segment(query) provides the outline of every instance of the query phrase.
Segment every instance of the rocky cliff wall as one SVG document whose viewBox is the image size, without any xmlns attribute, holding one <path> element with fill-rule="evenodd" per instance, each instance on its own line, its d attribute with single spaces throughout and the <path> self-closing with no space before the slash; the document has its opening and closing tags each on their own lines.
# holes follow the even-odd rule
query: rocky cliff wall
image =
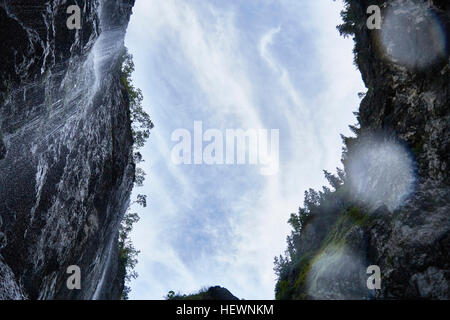
<svg viewBox="0 0 450 320">
<path fill-rule="evenodd" d="M 134 171 L 128 97 L 120 77 L 119 58 L 123 51 L 123 41 L 134 0 L 88 0 L 84 1 L 48 0 L 2 0 L 0 4 L 0 34 L 2 62 L 0 68 L 0 298 L 56 299 L 116 299 L 120 297 L 121 285 L 117 275 L 117 236 L 119 223 L 128 205 L 134 178 Z M 81 290 L 68 290 L 66 269 L 72 264 L 81 268 Z M 71 4 L 81 7 L 81 29 L 70 30 L 66 24 L 69 15 L 66 10 Z"/>
<path fill-rule="evenodd" d="M 403 299 L 407 298 L 450 299 L 450 182 L 449 178 L 450 154 L 450 80 L 449 67 L 450 5 L 448 1 L 394 0 L 349 0 L 343 14 L 344 24 L 338 28 L 344 34 L 355 38 L 355 62 L 360 70 L 367 89 L 357 114 L 358 125 L 351 127 L 357 136 L 344 138 L 345 146 L 343 157 L 344 171 L 338 172 L 339 177 L 327 175 L 335 190 L 324 189 L 321 193 L 309 192 L 305 199 L 305 207 L 290 220 L 295 229 L 289 238 L 286 260 L 278 261 L 279 280 L 276 289 L 277 298 L 282 299 Z M 380 8 L 382 20 L 381 29 L 369 29 L 367 9 L 374 5 Z M 368 277 L 367 268 L 372 265 L 379 266 L 382 284 L 379 288 L 367 286 Z"/>
<path fill-rule="evenodd" d="M 352 2 L 351 7 L 358 15 L 359 22 L 367 18 L 363 10 L 373 3 L 383 8 L 385 30 L 374 32 L 362 27 L 355 35 L 358 64 L 368 91 L 360 106 L 359 115 L 361 127 L 365 132 L 390 132 L 411 152 L 414 163 L 416 180 L 413 191 L 398 210 L 387 210 L 366 229 L 362 241 L 366 241 L 367 260 L 371 264 L 379 265 L 382 271 L 383 286 L 373 294 L 378 298 L 429 298 L 450 299 L 450 293 L 450 86 L 449 53 L 450 25 L 450 2 L 439 1 L 364 1 Z"/>
</svg>

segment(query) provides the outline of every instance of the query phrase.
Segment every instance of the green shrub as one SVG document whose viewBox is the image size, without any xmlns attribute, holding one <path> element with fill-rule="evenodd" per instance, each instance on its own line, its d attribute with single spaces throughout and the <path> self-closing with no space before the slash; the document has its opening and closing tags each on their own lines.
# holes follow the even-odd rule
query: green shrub
<svg viewBox="0 0 450 320">
<path fill-rule="evenodd" d="M 129 108 L 133 139 L 133 158 L 136 165 L 143 161 L 142 155 L 138 150 L 143 147 L 150 134 L 150 130 L 154 127 L 149 115 L 145 111 L 142 105 L 143 99 L 143 95 L 141 90 L 133 85 L 131 76 L 135 69 L 132 55 L 125 49 L 120 62 L 120 74 L 122 82 L 126 90 L 129 103 Z M 128 295 L 131 290 L 128 284 L 131 280 L 136 278 L 138 275 L 134 270 L 137 263 L 137 257 L 139 253 L 134 247 L 129 236 L 132 230 L 133 225 L 139 221 L 138 214 L 130 211 L 133 204 L 138 204 L 146 208 L 146 195 L 139 194 L 136 200 L 131 203 L 126 212 L 121 222 L 119 230 L 119 262 L 118 260 L 119 276 L 123 283 L 122 299 L 128 299 Z M 137 188 L 143 186 L 146 174 L 142 168 L 136 166 L 134 184 Z"/>
</svg>

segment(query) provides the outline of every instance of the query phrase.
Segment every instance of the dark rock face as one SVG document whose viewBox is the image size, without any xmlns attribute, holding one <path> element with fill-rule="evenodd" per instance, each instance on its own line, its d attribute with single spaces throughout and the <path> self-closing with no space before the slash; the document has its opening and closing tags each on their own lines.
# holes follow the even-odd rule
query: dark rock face
<svg viewBox="0 0 450 320">
<path fill-rule="evenodd" d="M 359 112 L 361 128 L 367 131 L 391 131 L 398 139 L 412 150 L 416 162 L 418 181 L 414 193 L 398 211 L 385 215 L 386 219 L 376 219 L 374 224 L 366 230 L 368 262 L 381 266 L 383 287 L 376 291 L 376 298 L 423 298 L 450 299 L 450 177 L 449 173 L 450 159 L 450 77 L 448 47 L 440 52 L 440 56 L 423 67 L 415 60 L 417 67 L 399 61 L 395 63 L 380 48 L 380 31 L 373 32 L 363 27 L 355 34 L 356 46 L 361 56 L 358 63 L 366 85 L 369 89 L 361 104 Z M 408 11 L 408 28 L 404 28 L 402 32 L 405 39 L 415 38 L 417 42 L 422 35 L 429 38 L 430 25 L 424 23 L 427 19 L 427 15 L 433 16 L 433 20 L 443 31 L 441 45 L 450 39 L 450 4 L 446 1 L 430 1 L 432 7 L 428 7 L 428 1 L 388 1 L 382 13 L 387 14 L 391 9 L 394 19 L 403 19 L 404 12 L 397 8 L 414 8 Z M 359 15 L 359 21 L 364 22 L 367 16 L 363 10 L 371 4 L 377 4 L 383 8 L 384 1 L 359 1 L 351 4 L 353 8 Z M 418 57 L 434 50 L 433 46 L 422 47 L 408 44 L 408 49 Z M 397 44 L 403 40 L 396 39 Z M 423 14 L 425 18 L 419 19 Z"/>
<path fill-rule="evenodd" d="M 228 289 L 218 286 L 214 286 L 216 287 L 210 287 L 206 293 L 206 294 L 210 299 L 215 300 L 240 300 L 232 294 Z"/>
<path fill-rule="evenodd" d="M 0 69 L 0 299 L 119 299 L 121 292 L 120 281 L 117 277 L 117 236 L 119 223 L 127 207 L 134 179 L 134 169 L 128 98 L 120 77 L 119 57 L 123 48 L 123 41 L 134 0 L 94 0 L 78 1 L 19 0 L 15 1 L 0 1 L 0 33 L 2 62 Z M 77 4 L 81 7 L 81 29 L 69 30 L 66 25 L 68 5 Z M 72 264 L 81 268 L 81 290 L 68 290 L 66 269 Z"/>
<path fill-rule="evenodd" d="M 336 192 L 327 195 L 316 209 L 322 213 L 312 217 L 299 236 L 294 238 L 297 261 L 285 269 L 277 285 L 277 298 L 341 299 L 450 299 L 450 104 L 449 44 L 450 34 L 450 5 L 449 1 L 394 0 L 388 1 L 366 0 L 350 1 L 348 9 L 350 20 L 346 27 L 355 38 L 355 60 L 368 90 L 360 105 L 358 137 L 345 139 L 348 150 L 344 155 L 345 183 Z M 353 191 L 350 184 L 354 174 L 351 163 L 358 154 L 354 150 L 368 141 L 367 136 L 377 137 L 380 146 L 394 140 L 414 163 L 412 192 L 400 201 L 398 207 L 379 201 L 370 206 Z M 393 168 L 384 168 L 375 176 L 361 174 L 357 180 L 360 185 L 385 184 L 383 198 L 396 198 L 402 177 L 397 177 Z M 367 17 L 366 10 L 371 5 L 378 5 L 385 20 L 381 30 L 369 30 L 366 25 Z M 369 265 L 379 265 L 381 273 L 381 289 L 368 289 L 366 282 L 369 276 L 365 271 Z M 440 28 L 439 37 L 430 41 L 434 31 L 430 29 L 432 25 Z M 367 174 L 367 162 L 360 162 L 356 168 Z M 391 27 L 396 34 L 383 36 L 383 27 Z M 376 160 L 382 163 L 382 158 L 392 156 L 386 152 Z M 437 53 L 425 59 L 434 49 Z M 367 194 L 367 199 L 373 199 L 372 194 Z M 358 210 L 350 207 L 357 204 Z M 351 203 L 347 208 L 343 202 Z M 372 151 L 366 148 L 364 154 Z"/>
<path fill-rule="evenodd" d="M 0 257 L 0 283 L 2 284 L 0 288 L 0 300 L 13 299 L 23 299 L 24 297 L 21 289 L 17 283 L 14 275 L 10 268 L 6 265 Z"/>
<path fill-rule="evenodd" d="M 203 289 L 196 293 L 188 295 L 183 294 L 179 294 L 175 295 L 172 291 L 173 295 L 168 296 L 168 300 L 240 300 L 232 294 L 229 290 L 223 287 L 217 286 L 211 286 L 207 290 Z"/>
</svg>

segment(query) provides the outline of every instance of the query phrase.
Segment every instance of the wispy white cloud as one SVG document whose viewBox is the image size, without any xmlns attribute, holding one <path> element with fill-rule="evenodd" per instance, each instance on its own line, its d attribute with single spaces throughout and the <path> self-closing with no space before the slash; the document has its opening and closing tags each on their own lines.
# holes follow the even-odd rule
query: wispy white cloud
<svg viewBox="0 0 450 320">
<path fill-rule="evenodd" d="M 259 7 L 244 1 L 214 1 L 152 0 L 137 1 L 127 36 L 127 45 L 135 57 L 136 70 L 134 77 L 137 86 L 143 89 L 144 102 L 156 125 L 150 141 L 143 152 L 147 162 L 143 165 L 149 176 L 145 188 L 137 191 L 149 194 L 149 206 L 145 209 L 137 209 L 143 218 L 132 234 L 136 246 L 141 252 L 137 269 L 140 276 L 132 285 L 132 298 L 160 298 L 170 290 L 197 291 L 201 286 L 221 284 L 238 296 L 245 298 L 273 298 L 275 279 L 273 271 L 273 257 L 283 252 L 289 227 L 286 222 L 290 213 L 296 211 L 303 198 L 303 191 L 310 187 L 319 187 L 323 184 L 322 169 L 332 169 L 340 163 L 340 132 L 347 132 L 346 126 L 354 121 L 351 113 L 357 106 L 356 94 L 362 83 L 352 64 L 351 41 L 339 38 L 335 27 L 339 22 L 339 6 L 329 1 L 304 1 L 300 6 L 298 0 L 262 1 Z M 202 120 L 205 126 L 212 128 L 255 128 L 280 129 L 280 171 L 278 175 L 264 177 L 259 175 L 258 168 L 247 166 L 212 166 L 200 165 L 176 166 L 170 163 L 171 131 L 181 127 L 191 130 L 194 120 Z"/>
</svg>

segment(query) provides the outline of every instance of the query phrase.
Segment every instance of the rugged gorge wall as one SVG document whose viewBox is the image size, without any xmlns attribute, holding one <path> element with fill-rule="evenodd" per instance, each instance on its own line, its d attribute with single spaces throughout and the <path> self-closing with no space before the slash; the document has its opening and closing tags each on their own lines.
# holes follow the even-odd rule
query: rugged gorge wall
<svg viewBox="0 0 450 320">
<path fill-rule="evenodd" d="M 134 179 L 134 171 L 128 97 L 120 77 L 120 58 L 123 48 L 123 41 L 134 0 L 0 0 L 0 34 L 2 63 L 0 70 L 0 299 L 92 299 L 115 299 L 120 297 L 123 283 L 117 274 L 118 257 L 117 248 L 118 226 L 127 206 Z M 66 25 L 68 5 L 78 4 L 81 9 L 81 29 L 69 30 Z M 71 264 L 81 268 L 81 290 L 67 290 L 66 281 L 69 276 L 66 271 Z"/>
<path fill-rule="evenodd" d="M 361 72 L 368 91 L 362 101 L 358 114 L 359 126 L 352 127 L 357 137 L 344 139 L 345 145 L 343 157 L 344 171 L 338 171 L 338 176 L 326 175 L 335 189 L 306 193 L 305 206 L 289 220 L 295 229 L 288 238 L 288 249 L 285 257 L 277 258 L 276 267 L 279 277 L 275 293 L 278 299 L 319 298 L 344 299 L 386 299 L 419 298 L 450 299 L 450 132 L 450 84 L 448 46 L 449 40 L 450 3 L 446 1 L 399 0 L 395 1 L 367 0 L 350 1 L 343 14 L 344 24 L 338 28 L 345 35 L 355 36 L 355 61 Z M 371 5 L 379 5 L 384 22 L 380 30 L 369 30 L 366 25 L 367 17 L 366 10 Z M 366 268 L 371 265 L 379 265 L 381 273 L 381 289 L 368 289 L 366 282 L 369 276 Z"/>
</svg>

